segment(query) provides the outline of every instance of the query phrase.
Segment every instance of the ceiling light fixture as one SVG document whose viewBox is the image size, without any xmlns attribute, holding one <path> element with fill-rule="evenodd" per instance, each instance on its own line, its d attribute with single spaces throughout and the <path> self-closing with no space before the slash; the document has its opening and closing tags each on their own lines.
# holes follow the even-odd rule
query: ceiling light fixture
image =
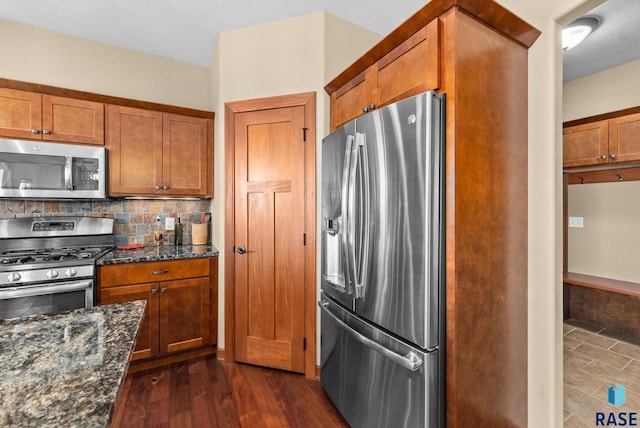
<svg viewBox="0 0 640 428">
<path fill-rule="evenodd" d="M 598 27 L 600 23 L 598 19 L 594 17 L 582 17 L 574 21 L 565 27 L 562 32 L 562 50 L 565 52 L 579 44 L 581 42 Z"/>
</svg>

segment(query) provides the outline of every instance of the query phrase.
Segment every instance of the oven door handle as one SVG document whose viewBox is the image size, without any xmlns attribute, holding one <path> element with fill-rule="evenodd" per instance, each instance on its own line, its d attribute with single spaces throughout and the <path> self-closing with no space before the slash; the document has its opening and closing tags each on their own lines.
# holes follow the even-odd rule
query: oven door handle
<svg viewBox="0 0 640 428">
<path fill-rule="evenodd" d="M 91 288 L 93 283 L 91 279 L 73 282 L 55 283 L 40 284 L 28 286 L 13 287 L 5 288 L 0 288 L 0 300 L 6 299 L 37 296 L 39 295 L 56 294 L 66 292 L 79 291 Z"/>
</svg>

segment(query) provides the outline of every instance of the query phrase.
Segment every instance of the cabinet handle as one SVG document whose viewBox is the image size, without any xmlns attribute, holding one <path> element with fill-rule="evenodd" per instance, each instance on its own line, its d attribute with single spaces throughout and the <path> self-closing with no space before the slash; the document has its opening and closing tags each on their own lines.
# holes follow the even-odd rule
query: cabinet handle
<svg viewBox="0 0 640 428">
<path fill-rule="evenodd" d="M 166 293 L 167 292 L 167 288 L 161 288 L 161 293 Z"/>
<path fill-rule="evenodd" d="M 607 159 L 607 156 L 606 155 L 602 155 L 599 157 L 603 160 Z"/>
<path fill-rule="evenodd" d="M 165 185 L 162 186 L 163 190 L 168 190 L 169 188 L 169 186 Z"/>
<path fill-rule="evenodd" d="M 376 105 L 375 104 L 371 104 L 369 107 L 369 110 L 373 110 L 376 109 Z"/>
<path fill-rule="evenodd" d="M 38 134 L 41 132 L 37 129 L 33 128 L 32 130 L 31 128 L 31 133 L 34 134 Z"/>
<path fill-rule="evenodd" d="M 52 133 L 50 130 L 44 129 L 42 131 L 43 134 L 47 134 L 48 135 Z"/>
<path fill-rule="evenodd" d="M 162 275 L 168 273 L 169 271 L 165 269 L 166 270 L 156 271 L 151 271 L 151 274 L 154 275 Z"/>
<path fill-rule="evenodd" d="M 158 185 L 156 185 L 155 188 L 155 190 L 161 190 L 161 187 Z"/>
<path fill-rule="evenodd" d="M 158 289 L 156 288 L 152 289 L 151 292 L 152 294 L 156 294 L 158 293 Z"/>
<path fill-rule="evenodd" d="M 364 113 L 367 113 L 369 111 L 368 107 L 364 107 L 363 110 Z"/>
<path fill-rule="evenodd" d="M 617 158 L 616 157 L 616 154 L 610 154 L 610 158 L 613 159 Z"/>
</svg>

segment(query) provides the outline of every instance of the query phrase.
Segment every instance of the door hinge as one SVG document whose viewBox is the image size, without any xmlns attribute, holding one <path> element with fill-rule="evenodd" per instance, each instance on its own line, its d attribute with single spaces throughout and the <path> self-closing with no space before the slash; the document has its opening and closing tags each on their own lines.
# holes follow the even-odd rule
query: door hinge
<svg viewBox="0 0 640 428">
<path fill-rule="evenodd" d="M 306 233 L 304 233 L 303 236 L 303 246 L 306 246 L 306 241 L 307 241 L 306 237 Z"/>
<path fill-rule="evenodd" d="M 303 350 L 306 350 L 306 338 L 303 338 Z"/>
<path fill-rule="evenodd" d="M 304 127 L 302 128 L 303 134 L 303 141 L 306 142 L 306 133 L 308 129 L 309 128 Z"/>
</svg>

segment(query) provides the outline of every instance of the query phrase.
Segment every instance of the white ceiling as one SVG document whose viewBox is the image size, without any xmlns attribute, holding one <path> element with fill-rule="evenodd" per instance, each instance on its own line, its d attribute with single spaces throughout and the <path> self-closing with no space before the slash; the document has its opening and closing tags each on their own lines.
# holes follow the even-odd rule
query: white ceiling
<svg viewBox="0 0 640 428">
<path fill-rule="evenodd" d="M 0 4 L 0 18 L 37 27 L 147 53 L 205 67 L 210 67 L 219 33 L 321 11 L 326 11 L 382 35 L 389 33 L 424 5 L 427 0 L 404 0 L 397 2 L 385 0 L 108 0 L 2 0 Z"/>
<path fill-rule="evenodd" d="M 640 0 L 608 0 L 584 15 L 598 17 L 601 22 L 599 27 L 580 44 L 563 54 L 563 81 L 570 81 L 618 65 L 640 58 Z"/>
<path fill-rule="evenodd" d="M 0 4 L 0 18 L 167 58 L 204 67 L 210 67 L 219 33 L 315 12 L 326 11 L 382 35 L 386 35 L 424 5 L 427 0 L 404 0 L 397 2 L 385 0 L 110 0 L 3 0 Z M 599 28 L 581 44 L 564 54 L 564 81 L 572 80 L 640 57 L 640 0 L 608 0 L 586 15 L 598 16 L 602 22 Z"/>
</svg>

